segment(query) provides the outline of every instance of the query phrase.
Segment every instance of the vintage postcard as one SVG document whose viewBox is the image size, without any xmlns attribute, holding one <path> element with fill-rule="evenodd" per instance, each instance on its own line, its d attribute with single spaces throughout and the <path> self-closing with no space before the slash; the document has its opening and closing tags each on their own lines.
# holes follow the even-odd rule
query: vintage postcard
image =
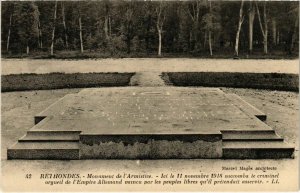
<svg viewBox="0 0 300 193">
<path fill-rule="evenodd" d="M 298 191 L 299 186 L 299 1 L 212 1 L 208 0 L 170 1 L 107 0 L 99 1 L 1 1 L 1 192 L 135 192 L 185 192 Z"/>
</svg>

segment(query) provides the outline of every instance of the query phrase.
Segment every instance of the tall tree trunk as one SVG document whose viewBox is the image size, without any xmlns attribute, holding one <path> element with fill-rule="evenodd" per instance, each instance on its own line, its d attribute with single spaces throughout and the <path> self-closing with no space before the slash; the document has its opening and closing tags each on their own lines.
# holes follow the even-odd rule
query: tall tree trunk
<svg viewBox="0 0 300 193">
<path fill-rule="evenodd" d="M 266 11 L 266 2 L 264 2 L 263 11 L 264 27 L 262 24 L 260 13 L 257 3 L 258 2 L 254 2 L 256 3 L 256 7 L 259 21 L 260 26 L 263 37 L 264 50 L 264 54 L 267 54 L 268 52 L 268 25 L 267 25 L 268 23 Z"/>
<path fill-rule="evenodd" d="M 134 25 L 132 21 L 133 15 L 133 11 L 134 11 L 132 7 L 132 3 L 130 3 L 130 4 L 126 11 L 127 12 L 126 15 L 126 20 L 125 25 L 127 28 L 126 36 L 127 44 L 127 54 L 130 54 L 131 52 L 131 42 L 133 35 L 133 25 Z"/>
<path fill-rule="evenodd" d="M 278 29 L 277 32 L 278 30 L 277 35 L 277 39 L 276 42 L 277 40 L 277 45 L 281 44 L 280 43 L 280 31 Z"/>
<path fill-rule="evenodd" d="M 127 54 L 130 54 L 131 50 L 131 30 L 132 32 L 131 27 L 131 22 L 129 22 L 127 28 Z"/>
<path fill-rule="evenodd" d="M 252 1 L 250 1 L 250 10 L 248 14 L 249 24 L 249 54 L 252 54 L 253 50 L 253 26 L 255 15 L 255 9 L 252 3 Z"/>
<path fill-rule="evenodd" d="M 198 48 L 199 41 L 198 34 L 199 28 L 198 30 L 199 25 L 199 21 L 200 7 L 200 2 L 201 1 L 197 0 L 193 2 L 192 3 L 191 5 L 192 11 L 189 7 L 187 11 L 187 12 L 191 19 L 193 24 L 192 25 L 192 31 L 190 35 L 190 40 L 191 50 L 197 50 Z"/>
<path fill-rule="evenodd" d="M 83 45 L 82 32 L 82 28 L 81 17 L 80 15 L 78 20 L 79 22 L 79 29 L 80 43 L 81 53 L 83 53 L 84 49 L 83 50 Z"/>
<path fill-rule="evenodd" d="M 165 17 L 165 14 L 163 8 L 164 10 L 162 3 L 162 1 L 160 1 L 160 3 L 159 7 L 156 8 L 157 20 L 156 24 L 158 35 L 159 42 L 157 43 L 159 43 L 158 48 L 158 56 L 161 56 L 162 44 L 162 34 Z"/>
<path fill-rule="evenodd" d="M 208 37 L 209 41 L 207 42 L 209 42 L 209 46 L 210 56 L 212 56 L 213 55 L 212 50 L 212 44 L 211 31 L 208 32 Z"/>
<path fill-rule="evenodd" d="M 66 26 L 65 15 L 64 2 L 61 2 L 62 12 L 62 17 L 64 29 L 65 41 L 65 45 L 68 50 L 68 41 L 67 30 Z"/>
<path fill-rule="evenodd" d="M 187 44 L 188 48 L 188 51 L 191 51 L 191 43 L 190 39 L 191 33 L 192 32 L 188 33 L 186 38 L 187 42 L 188 46 Z"/>
<path fill-rule="evenodd" d="M 104 28 L 105 38 L 108 39 L 109 39 L 109 35 L 108 30 L 109 32 L 108 27 L 109 29 L 108 24 L 108 16 L 105 16 L 104 24 Z"/>
<path fill-rule="evenodd" d="M 267 20 L 266 7 L 266 1 L 264 4 L 264 19 L 265 23 L 264 21 L 265 29 L 264 44 L 264 53 L 267 54 L 268 52 L 268 24 Z"/>
<path fill-rule="evenodd" d="M 108 41 L 110 36 L 110 13 L 109 6 L 106 2 L 105 7 L 105 12 L 104 27 L 104 31 L 106 40 Z"/>
<path fill-rule="evenodd" d="M 151 14 L 148 14 L 147 23 L 147 29 L 145 38 L 146 46 L 146 50 L 149 55 L 150 50 L 149 49 L 149 37 L 151 25 Z"/>
<path fill-rule="evenodd" d="M 290 50 L 291 54 L 294 48 L 294 43 L 296 38 L 298 25 L 299 23 L 299 17 L 297 17 L 295 21 L 294 28 L 291 41 L 290 49 L 291 51 Z"/>
<path fill-rule="evenodd" d="M 236 35 L 235 46 L 235 55 L 238 56 L 239 52 L 239 39 L 241 27 L 242 24 L 244 19 L 243 12 L 243 7 L 244 1 L 242 0 L 241 3 L 239 14 L 239 20 L 238 27 Z"/>
<path fill-rule="evenodd" d="M 264 37 L 264 54 L 268 54 L 268 36 L 267 35 L 268 31 L 266 31 L 266 35 Z"/>
<path fill-rule="evenodd" d="M 39 19 L 38 24 L 38 30 L 39 42 L 39 46 L 42 50 L 43 46 L 42 33 L 40 21 Z"/>
<path fill-rule="evenodd" d="M 195 50 L 198 50 L 199 46 L 198 47 L 199 41 L 198 32 L 199 24 L 198 26 L 198 22 L 197 20 L 195 25 L 194 23 L 194 25 L 196 29 L 194 31 L 194 40 L 195 44 L 194 42 L 195 46 Z"/>
<path fill-rule="evenodd" d="M 42 48 L 42 36 L 41 29 L 40 18 L 40 14 L 38 14 L 37 20 L 37 24 L 38 38 L 38 44 L 39 48 Z"/>
<path fill-rule="evenodd" d="M 212 50 L 212 42 L 211 33 L 212 33 L 210 29 L 209 30 L 208 34 L 209 38 L 208 36 L 209 40 L 209 46 L 210 56 L 212 56 L 213 55 Z M 211 1 L 209 1 L 209 8 L 210 14 L 212 14 L 212 10 Z M 213 24 L 213 21 L 212 22 Z"/>
<path fill-rule="evenodd" d="M 57 5 L 57 1 L 55 2 L 54 15 L 53 28 L 52 32 L 51 47 L 51 55 L 53 55 L 54 49 L 54 45 L 55 31 L 56 19 Z"/>
<path fill-rule="evenodd" d="M 272 36 L 273 40 L 273 45 L 277 45 L 277 23 L 274 17 L 272 20 L 272 34 L 273 38 Z"/>
<path fill-rule="evenodd" d="M 6 50 L 9 51 L 10 37 L 11 31 L 12 19 L 13 11 L 10 16 L 9 25 L 8 33 L 7 40 L 7 45 Z"/>
<path fill-rule="evenodd" d="M 109 31 L 108 30 L 109 34 L 108 32 L 109 36 L 110 38 L 111 36 L 111 17 L 109 15 L 108 19 L 108 23 L 109 29 L 108 27 Z"/>
<path fill-rule="evenodd" d="M 30 49 L 29 51 L 29 46 L 27 42 L 26 51 L 26 52 L 28 56 Z"/>
<path fill-rule="evenodd" d="M 158 29 L 159 42 L 158 49 L 158 56 L 161 56 L 161 52 L 162 42 L 162 36 L 161 31 L 162 30 Z"/>
<path fill-rule="evenodd" d="M 203 48 L 205 49 L 207 42 L 207 30 L 205 30 L 204 39 Z"/>
</svg>

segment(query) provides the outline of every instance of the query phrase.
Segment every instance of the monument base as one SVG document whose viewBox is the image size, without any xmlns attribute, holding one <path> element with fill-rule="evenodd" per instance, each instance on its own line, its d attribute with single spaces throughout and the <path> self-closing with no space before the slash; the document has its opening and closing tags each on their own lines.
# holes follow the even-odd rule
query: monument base
<svg viewBox="0 0 300 193">
<path fill-rule="evenodd" d="M 8 159 L 170 159 L 215 158 L 236 159 L 287 158 L 293 157 L 294 148 L 286 144 L 282 138 L 276 134 L 274 130 L 263 122 L 268 117 L 263 113 L 236 95 L 232 94 L 226 94 L 219 89 L 213 88 L 144 87 L 128 87 L 126 88 L 107 88 L 85 89 L 78 93 L 65 96 L 34 117 L 36 125 L 27 132 L 15 145 L 8 149 L 7 154 Z"/>
<path fill-rule="evenodd" d="M 185 135 L 167 135 L 145 136 L 137 136 L 133 135 L 127 136 L 111 136 L 81 135 L 79 146 L 81 159 L 158 159 L 181 158 L 183 159 L 188 158 L 222 158 L 222 137 L 220 133 L 219 135 L 191 135 L 193 136 Z"/>
</svg>

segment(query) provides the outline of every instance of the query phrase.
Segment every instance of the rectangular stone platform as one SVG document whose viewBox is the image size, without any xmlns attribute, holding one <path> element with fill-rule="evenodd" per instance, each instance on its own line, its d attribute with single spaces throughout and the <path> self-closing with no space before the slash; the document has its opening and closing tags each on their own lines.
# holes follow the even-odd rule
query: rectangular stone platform
<svg viewBox="0 0 300 193">
<path fill-rule="evenodd" d="M 36 125 L 28 131 L 27 135 L 21 137 L 16 145 L 8 149 L 8 159 L 146 159 L 191 158 L 263 158 L 262 149 L 274 153 L 265 153 L 267 158 L 293 157 L 294 148 L 285 144 L 282 138 L 274 133 L 276 132 L 262 121 L 268 117 L 263 113 L 236 95 L 232 94 L 226 94 L 219 89 L 213 88 L 189 88 L 167 87 L 128 87 L 126 88 L 105 88 L 85 89 L 77 94 L 70 94 L 65 96 L 34 117 Z M 262 144 L 270 144 L 257 147 L 257 143 L 250 143 L 243 148 L 243 142 L 254 142 L 258 141 Z M 275 141 L 277 146 L 271 146 Z"/>
</svg>

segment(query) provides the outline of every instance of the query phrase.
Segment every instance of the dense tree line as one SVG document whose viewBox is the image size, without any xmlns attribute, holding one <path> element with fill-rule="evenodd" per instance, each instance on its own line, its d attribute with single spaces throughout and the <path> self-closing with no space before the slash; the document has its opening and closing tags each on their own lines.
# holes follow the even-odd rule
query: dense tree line
<svg viewBox="0 0 300 193">
<path fill-rule="evenodd" d="M 182 55 L 188 54 L 201 55 L 212 55 L 216 52 L 225 52 L 236 56 L 241 52 L 250 54 L 254 52 L 267 54 L 271 51 L 277 50 L 290 54 L 298 49 L 299 17 L 299 3 L 279 1 L 274 2 L 266 1 L 209 1 L 205 0 L 185 1 L 107 1 L 102 1 L 10 1 L 2 2 L 1 12 L 2 22 L 1 34 L 2 54 L 10 54 L 38 52 L 45 52 L 52 55 L 60 51 L 68 51 L 77 50 L 82 53 L 87 52 L 108 53 L 113 56 L 122 53 L 130 54 L 134 53 L 153 54 L 161 55 L 167 53 Z"/>
</svg>

